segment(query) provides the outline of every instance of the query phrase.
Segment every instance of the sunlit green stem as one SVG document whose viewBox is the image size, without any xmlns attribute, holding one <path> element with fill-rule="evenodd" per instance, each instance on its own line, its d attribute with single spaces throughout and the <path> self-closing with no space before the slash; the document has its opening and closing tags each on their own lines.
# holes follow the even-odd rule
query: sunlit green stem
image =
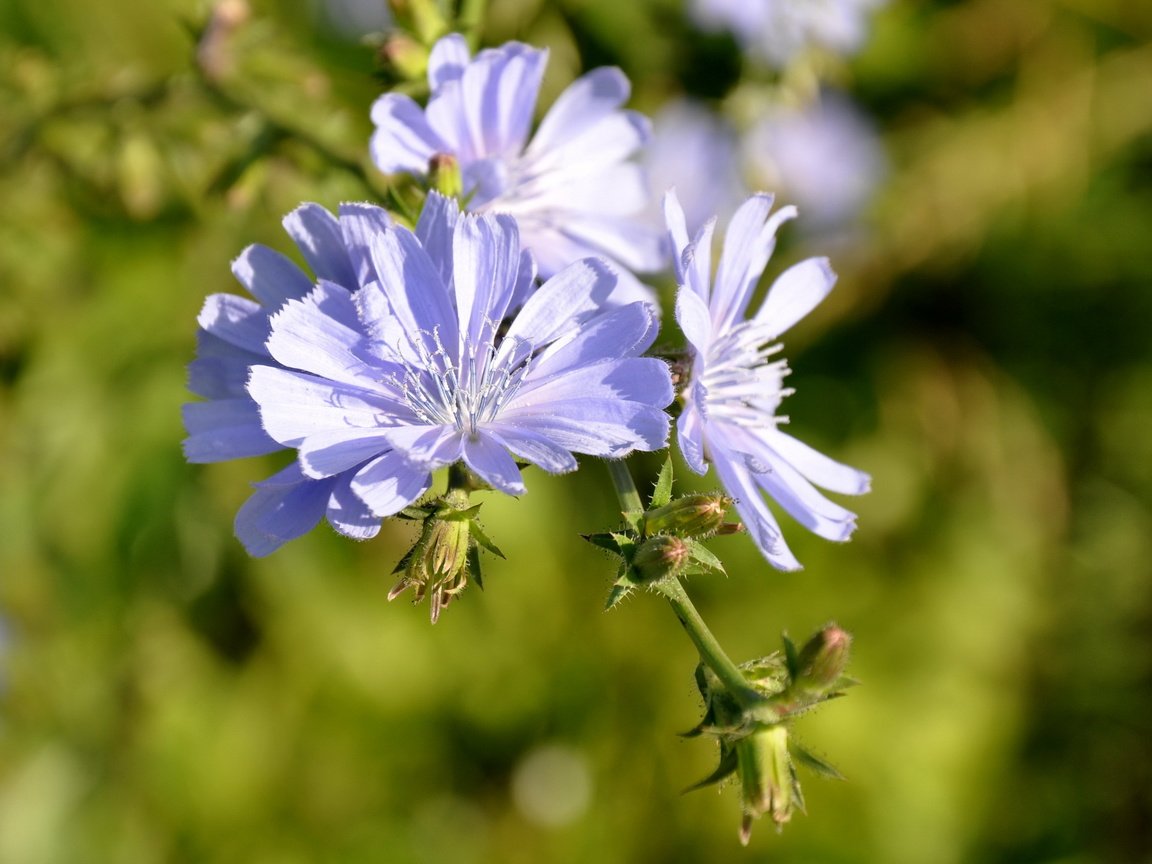
<svg viewBox="0 0 1152 864">
<path fill-rule="evenodd" d="M 465 34 L 470 46 L 474 52 L 479 44 L 480 29 L 485 13 L 487 4 L 486 0 L 461 0 L 457 20 L 457 29 Z"/>
<path fill-rule="evenodd" d="M 653 584 L 652 588 L 660 593 L 667 599 L 698 651 L 702 660 L 717 676 L 731 695 L 743 705 L 748 706 L 759 700 L 759 695 L 751 688 L 735 663 L 729 658 L 707 626 L 679 581 L 674 578 L 667 578 Z M 644 509 L 641 497 L 625 461 L 621 460 L 605 460 L 623 512 L 636 512 Z"/>
<path fill-rule="evenodd" d="M 644 509 L 641 497 L 625 461 L 621 460 L 605 460 L 618 498 L 623 512 L 638 512 Z"/>
<path fill-rule="evenodd" d="M 703 661 L 717 676 L 731 695 L 744 706 L 749 706 L 759 700 L 759 694 L 749 686 L 746 679 L 734 662 L 730 659 L 703 620 L 678 579 L 668 578 L 652 584 L 653 588 L 667 599 L 691 639 L 697 648 Z"/>
</svg>

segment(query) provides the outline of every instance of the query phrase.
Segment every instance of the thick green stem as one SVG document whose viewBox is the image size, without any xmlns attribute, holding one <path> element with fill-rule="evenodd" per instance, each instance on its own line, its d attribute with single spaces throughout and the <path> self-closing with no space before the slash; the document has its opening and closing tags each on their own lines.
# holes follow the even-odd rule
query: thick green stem
<svg viewBox="0 0 1152 864">
<path fill-rule="evenodd" d="M 699 614 L 680 582 L 674 578 L 667 578 L 653 584 L 652 588 L 660 593 L 667 599 L 698 651 L 703 662 L 713 671 L 733 697 L 745 708 L 760 700 L 759 694 L 749 686 L 744 676 L 736 665 L 726 654 Z M 625 461 L 621 460 L 605 460 L 623 512 L 635 512 L 644 510 L 641 497 Z"/>
</svg>

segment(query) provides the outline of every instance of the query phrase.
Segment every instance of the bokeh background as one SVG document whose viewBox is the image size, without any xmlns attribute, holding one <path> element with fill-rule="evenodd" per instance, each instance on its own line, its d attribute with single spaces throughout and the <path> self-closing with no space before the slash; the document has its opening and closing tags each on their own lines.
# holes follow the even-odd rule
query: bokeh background
<svg viewBox="0 0 1152 864">
<path fill-rule="evenodd" d="M 198 862 L 862 862 L 1152 862 L 1152 4 L 1121 0 L 899 1 L 876 10 L 864 45 L 850 57 L 780 78 L 745 59 L 732 35 L 697 31 L 678 0 L 490 0 L 481 33 L 485 45 L 516 37 L 552 49 L 542 106 L 583 69 L 617 63 L 634 81 L 633 106 L 653 114 L 685 94 L 742 122 L 756 88 L 832 86 L 867 120 L 879 152 L 866 202 L 830 229 L 791 223 L 770 272 L 809 254 L 830 254 L 842 278 L 831 298 L 786 338 L 796 392 L 787 405 L 796 434 L 875 476 L 851 544 L 829 545 L 785 523 L 805 572 L 773 573 L 741 537 L 717 540 L 729 578 L 692 580 L 689 590 L 733 657 L 755 658 L 834 619 L 857 636 L 852 671 L 865 685 L 797 725 L 802 740 L 845 772 L 847 783 L 806 778 L 808 810 L 779 835 L 763 823 L 741 850 L 737 790 L 679 793 L 714 766 L 712 745 L 675 737 L 699 720 L 692 648 L 658 598 L 643 595 L 603 613 L 612 565 L 575 536 L 613 524 L 617 512 L 601 465 L 558 479 L 533 471 L 525 499 L 488 498 L 484 523 L 509 560 L 488 560 L 484 592 L 472 588 L 431 628 L 426 608 L 386 602 L 392 566 L 414 538 L 403 524 L 362 545 L 320 529 L 264 560 L 250 560 L 230 533 L 234 511 L 275 460 L 204 466 L 183 463 L 179 412 L 198 311 L 207 293 L 237 290 L 228 263 L 250 241 L 294 252 L 278 221 L 300 201 L 380 200 L 388 184 L 367 161 L 368 106 L 384 86 L 374 47 L 359 38 L 387 21 L 372 3 L 256 0 L 205 35 L 208 6 L 178 0 L 6 0 L 0 8 L 0 863 Z"/>
</svg>

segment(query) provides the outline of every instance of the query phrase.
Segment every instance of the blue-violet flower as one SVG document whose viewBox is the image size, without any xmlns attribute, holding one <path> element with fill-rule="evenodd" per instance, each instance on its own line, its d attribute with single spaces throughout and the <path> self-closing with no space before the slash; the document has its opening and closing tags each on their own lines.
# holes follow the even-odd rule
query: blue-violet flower
<svg viewBox="0 0 1152 864">
<path fill-rule="evenodd" d="M 807 259 L 786 270 L 772 286 L 756 314 L 745 320 L 746 309 L 774 248 L 778 225 L 796 215 L 795 207 L 785 207 L 770 215 L 773 199 L 771 195 L 753 195 L 737 210 L 728 227 L 714 281 L 711 276 L 713 219 L 689 241 L 684 214 L 673 191 L 665 197 L 666 218 L 674 249 L 678 292 L 675 316 L 689 344 L 691 364 L 678 425 L 678 445 L 689 467 L 703 475 L 711 462 L 762 554 L 778 569 L 793 570 L 801 568 L 783 539 L 778 524 L 761 494 L 767 493 L 801 524 L 820 536 L 837 541 L 847 540 L 855 528 L 855 515 L 818 492 L 813 485 L 844 494 L 860 494 L 869 490 L 869 476 L 823 455 L 778 428 L 787 419 L 776 414 L 782 399 L 792 391 L 782 385 L 788 370 L 785 360 L 774 359 L 780 350 L 777 338 L 816 306 L 830 292 L 836 278 L 826 258 Z"/>
<path fill-rule="evenodd" d="M 541 276 L 550 277 L 572 262 L 590 255 L 603 256 L 618 269 L 642 273 L 659 271 L 668 259 L 663 234 L 641 218 L 650 196 L 643 168 L 629 159 L 638 153 L 650 136 L 650 123 L 639 113 L 619 108 L 630 96 L 630 83 L 618 68 L 597 68 L 577 80 L 561 94 L 529 141 L 533 114 L 548 52 L 514 41 L 471 57 L 463 37 L 453 33 L 440 39 L 431 51 L 428 74 L 431 96 L 424 110 L 408 96 L 390 92 L 377 99 L 371 115 L 376 128 L 371 140 L 372 159 L 383 172 L 426 176 L 431 158 L 444 153 L 455 158 L 461 170 L 465 207 L 474 212 L 501 212 L 517 217 L 524 246 L 535 256 Z M 652 295 L 626 271 L 621 278 L 629 289 L 628 299 L 652 299 Z"/>
<path fill-rule="evenodd" d="M 192 369 L 193 390 L 213 401 L 186 406 L 187 452 L 192 461 L 213 461 L 285 448 L 297 449 L 297 461 L 259 487 L 237 518 L 237 533 L 252 554 L 263 555 L 313 527 L 324 515 L 339 532 L 359 538 L 377 533 L 380 519 L 398 512 L 428 491 L 432 470 L 462 460 L 489 485 L 513 495 L 525 491 L 514 456 L 556 473 L 575 469 L 574 452 L 617 458 L 635 449 L 658 450 L 667 439 L 669 419 L 662 409 L 673 399 L 669 371 L 662 361 L 639 357 L 656 336 L 654 313 L 646 303 L 619 304 L 616 274 L 595 258 L 577 262 L 537 288 L 531 256 L 521 250 L 515 221 L 508 216 L 460 215 L 455 202 L 432 192 L 414 232 L 392 224 L 379 209 L 353 204 L 324 225 L 333 231 L 296 238 L 320 278 L 314 286 L 289 282 L 292 297 L 264 298 L 263 285 L 280 284 L 285 262 L 263 253 L 245 283 L 267 306 L 218 294 L 201 317 L 201 351 Z M 217 366 L 227 372 L 228 388 L 205 384 Z M 327 266 L 343 251 L 343 272 Z M 278 272 L 261 272 L 263 261 L 274 261 Z M 213 365 L 222 343 L 224 362 Z"/>
</svg>

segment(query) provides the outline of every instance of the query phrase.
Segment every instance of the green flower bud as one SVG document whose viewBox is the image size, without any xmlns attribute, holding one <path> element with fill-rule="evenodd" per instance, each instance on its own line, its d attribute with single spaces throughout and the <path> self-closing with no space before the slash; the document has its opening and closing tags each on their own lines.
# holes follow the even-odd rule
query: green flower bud
<svg viewBox="0 0 1152 864">
<path fill-rule="evenodd" d="M 808 692 L 822 693 L 835 687 L 844 674 L 849 660 L 852 638 L 850 634 L 834 624 L 829 624 L 813 636 L 803 647 L 797 657 L 797 668 L 796 687 Z"/>
<path fill-rule="evenodd" d="M 717 533 L 733 500 L 724 495 L 696 493 L 684 496 L 665 505 L 648 511 L 644 515 L 645 530 L 647 534 L 667 533 L 690 538 L 704 537 Z"/>
<path fill-rule="evenodd" d="M 448 197 L 459 197 L 463 192 L 462 178 L 458 162 L 453 155 L 442 153 L 437 153 L 432 156 L 429 162 L 429 181 L 432 188 Z"/>
<path fill-rule="evenodd" d="M 645 541 L 636 552 L 631 562 L 634 581 L 644 584 L 679 575 L 683 572 L 691 558 L 691 548 L 683 538 L 667 535 L 659 535 Z"/>
<path fill-rule="evenodd" d="M 413 588 L 413 602 L 420 602 L 427 594 L 430 598 L 432 623 L 436 623 L 442 609 L 466 587 L 471 569 L 469 550 L 471 542 L 471 519 L 466 515 L 467 495 L 459 492 L 449 492 L 438 507 L 425 518 L 419 539 L 398 566 L 403 573 L 400 580 L 387 596 L 390 601 L 407 589 Z"/>
<path fill-rule="evenodd" d="M 429 50 L 410 36 L 400 32 L 394 32 L 388 36 L 380 47 L 378 56 L 390 73 L 402 80 L 415 81 L 423 79 L 426 74 L 429 56 Z"/>
<path fill-rule="evenodd" d="M 745 846 L 749 842 L 753 820 L 767 813 L 779 827 L 790 820 L 793 810 L 801 804 L 796 776 L 788 750 L 788 732 L 784 726 L 765 726 L 736 743 L 738 776 L 740 780 L 743 811 L 740 839 Z"/>
</svg>

